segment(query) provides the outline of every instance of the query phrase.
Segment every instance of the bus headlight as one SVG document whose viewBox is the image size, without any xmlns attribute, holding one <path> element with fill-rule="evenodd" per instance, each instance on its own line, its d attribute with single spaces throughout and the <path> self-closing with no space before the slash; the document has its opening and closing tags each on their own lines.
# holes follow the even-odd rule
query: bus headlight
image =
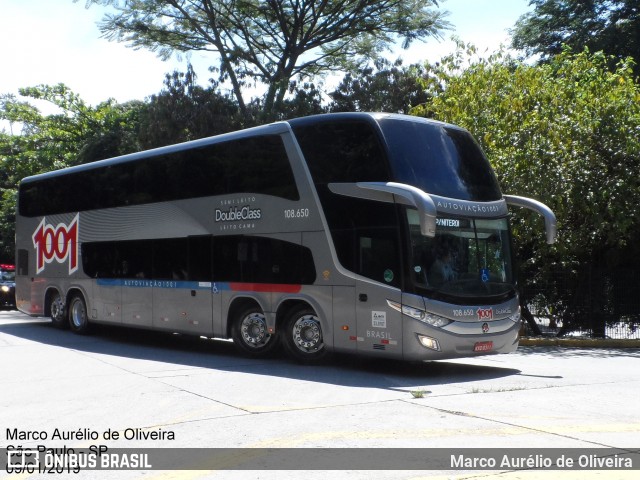
<svg viewBox="0 0 640 480">
<path fill-rule="evenodd" d="M 425 317 L 424 321 L 430 325 L 441 328 L 453 322 L 453 320 L 448 319 L 444 317 L 427 312 L 425 312 Z"/>
<path fill-rule="evenodd" d="M 389 306 L 405 315 L 428 324 L 434 327 L 441 328 L 453 322 L 453 321 L 444 317 L 419 309 L 388 300 L 387 301 Z"/>
<path fill-rule="evenodd" d="M 418 339 L 422 346 L 429 349 L 437 351 L 440 351 L 439 343 L 436 339 L 423 335 L 417 334 Z"/>
<path fill-rule="evenodd" d="M 7 286 L 2 286 L 1 288 L 2 292 L 8 293 L 10 290 L 11 289 Z"/>
</svg>

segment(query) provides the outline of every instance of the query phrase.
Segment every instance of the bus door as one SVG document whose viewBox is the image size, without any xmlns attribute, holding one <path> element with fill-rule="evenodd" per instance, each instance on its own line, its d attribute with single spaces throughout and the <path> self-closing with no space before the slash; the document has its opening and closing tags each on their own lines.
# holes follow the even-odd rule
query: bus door
<svg viewBox="0 0 640 480">
<path fill-rule="evenodd" d="M 93 295 L 93 309 L 97 315 L 97 319 L 112 323 L 122 323 L 122 313 L 121 309 L 122 301 L 122 280 L 118 279 L 102 278 L 98 278 L 94 286 Z"/>
<path fill-rule="evenodd" d="M 150 327 L 152 324 L 152 314 L 151 310 L 153 290 L 151 279 L 132 279 L 124 280 L 122 292 L 122 324 L 145 327 Z"/>
<path fill-rule="evenodd" d="M 191 333 L 208 336 L 212 335 L 212 282 L 200 282 L 176 280 L 158 281 L 153 291 L 153 307 L 154 313 L 153 326 L 157 328 L 179 332 Z"/>
<path fill-rule="evenodd" d="M 122 309 L 123 267 L 127 265 L 120 259 L 117 243 L 113 242 L 84 242 L 81 247 L 84 272 L 91 278 L 96 278 L 93 287 L 93 294 L 88 306 L 91 313 L 91 318 L 110 323 L 122 323 Z"/>
<path fill-rule="evenodd" d="M 400 303 L 402 295 L 399 287 L 401 279 L 399 252 L 395 238 L 395 232 L 385 232 L 386 228 L 377 231 L 362 232 L 358 235 L 359 249 L 358 268 L 361 275 L 373 281 L 358 279 L 356 283 L 356 306 L 358 351 L 402 358 L 402 322 L 401 313 L 389 306 L 388 301 Z"/>
<path fill-rule="evenodd" d="M 151 241 L 147 240 L 124 241 L 117 244 L 117 255 L 122 281 L 122 324 L 144 327 L 152 326 L 153 271 Z"/>
<path fill-rule="evenodd" d="M 397 303 L 401 303 L 401 293 L 397 288 L 379 285 L 358 280 L 356 290 L 357 334 L 358 338 L 357 347 L 359 352 L 379 352 L 381 355 L 402 358 L 402 321 L 401 314 L 388 305 L 387 300 Z"/>
</svg>

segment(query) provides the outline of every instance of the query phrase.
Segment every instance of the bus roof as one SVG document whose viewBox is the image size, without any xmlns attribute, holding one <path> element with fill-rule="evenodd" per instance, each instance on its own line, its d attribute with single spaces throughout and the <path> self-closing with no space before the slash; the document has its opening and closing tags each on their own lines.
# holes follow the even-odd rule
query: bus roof
<svg viewBox="0 0 640 480">
<path fill-rule="evenodd" d="M 151 157 L 173 153 L 246 137 L 262 135 L 275 135 L 287 132 L 290 127 L 308 125 L 339 120 L 367 120 L 376 124 L 380 119 L 387 118 L 445 126 L 452 128 L 461 128 L 454 125 L 424 118 L 399 114 L 366 112 L 339 112 L 337 113 L 319 114 L 287 120 L 199 139 L 137 152 L 84 164 L 51 171 L 27 177 L 21 180 L 21 183 L 27 183 L 38 180 L 102 167 L 110 165 L 129 162 Z"/>
<path fill-rule="evenodd" d="M 443 122 L 427 118 L 401 114 L 378 112 L 335 112 L 337 113 L 320 114 L 292 119 L 285 121 L 292 126 L 302 126 L 339 120 L 361 120 L 365 119 L 375 123 L 382 119 L 392 119 L 415 122 L 424 123 L 446 127 L 461 129 L 461 127 Z"/>
<path fill-rule="evenodd" d="M 242 130 L 199 139 L 137 152 L 107 159 L 100 160 L 80 165 L 60 169 L 35 175 L 22 179 L 21 183 L 26 183 L 47 178 L 99 168 L 111 165 L 130 162 L 151 157 L 174 153 L 241 138 L 262 135 L 274 135 L 285 133 L 288 129 L 285 123 L 279 122 L 262 126 L 254 127 Z"/>
</svg>

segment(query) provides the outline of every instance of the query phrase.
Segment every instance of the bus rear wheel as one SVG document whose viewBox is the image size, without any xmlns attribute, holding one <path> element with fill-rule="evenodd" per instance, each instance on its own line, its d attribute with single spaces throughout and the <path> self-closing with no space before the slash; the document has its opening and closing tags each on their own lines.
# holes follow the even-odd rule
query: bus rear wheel
<svg viewBox="0 0 640 480">
<path fill-rule="evenodd" d="M 86 303 L 82 295 L 78 294 L 74 294 L 69 301 L 68 314 L 69 326 L 74 333 L 81 334 L 85 334 L 89 333 L 90 326 L 87 313 Z"/>
<path fill-rule="evenodd" d="M 53 293 L 50 299 L 49 308 L 50 318 L 54 327 L 63 329 L 69 327 L 65 310 L 65 305 L 62 297 L 60 293 L 56 291 L 57 292 Z"/>
<path fill-rule="evenodd" d="M 243 310 L 234 318 L 232 326 L 232 337 L 235 345 L 242 353 L 257 357 L 264 356 L 272 352 L 278 344 L 278 337 L 274 334 L 269 333 L 265 316 L 258 306 L 247 308 Z"/>
<path fill-rule="evenodd" d="M 288 354 L 296 360 L 306 363 L 316 362 L 323 358 L 328 354 L 328 350 L 324 342 L 320 320 L 314 310 L 308 307 L 299 307 L 290 312 L 285 321 L 284 334 L 284 346 Z"/>
</svg>

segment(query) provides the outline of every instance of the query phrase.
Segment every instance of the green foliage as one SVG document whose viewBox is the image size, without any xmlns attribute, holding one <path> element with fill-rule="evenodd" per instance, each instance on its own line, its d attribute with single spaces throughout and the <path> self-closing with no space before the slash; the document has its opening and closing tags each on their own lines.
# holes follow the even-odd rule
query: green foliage
<svg viewBox="0 0 640 480">
<path fill-rule="evenodd" d="M 428 101 L 428 94 L 422 86 L 421 78 L 425 75 L 425 68 L 419 64 L 403 67 L 401 59 L 393 63 L 386 60 L 379 60 L 372 66 L 346 74 L 338 87 L 330 95 L 333 100 L 328 109 L 335 112 L 346 111 L 376 111 L 398 113 L 408 113 L 411 107 Z"/>
<path fill-rule="evenodd" d="M 290 84 L 288 97 L 284 99 L 280 107 L 274 111 L 273 120 L 281 120 L 306 116 L 310 115 L 326 113 L 327 109 L 323 102 L 322 93 L 319 87 L 314 82 L 301 82 L 292 81 Z"/>
<path fill-rule="evenodd" d="M 95 107 L 88 106 L 78 96 L 62 83 L 54 86 L 44 85 L 20 89 L 19 93 L 23 99 L 19 99 L 12 95 L 0 95 L 0 119 L 10 123 L 12 131 L 17 130 L 15 135 L 4 134 L 0 141 L 0 168 L 7 183 L 3 186 L 15 186 L 19 180 L 27 176 L 132 151 L 137 148 L 136 138 L 137 112 L 142 106 L 139 102 L 121 105 L 112 100 L 104 102 Z M 82 149 L 91 149 L 101 143 L 106 135 L 114 138 L 110 145 L 104 144 L 96 151 L 101 151 L 106 156 L 90 156 L 88 151 L 80 155 Z M 57 113 L 44 115 L 31 103 L 35 100 L 47 102 Z"/>
<path fill-rule="evenodd" d="M 163 90 L 157 94 L 150 97 L 140 116 L 140 131 L 139 138 L 142 150 L 201 138 L 244 128 L 252 125 L 246 123 L 235 102 L 230 98 L 219 93 L 214 83 L 209 89 L 196 84 L 196 75 L 189 64 L 186 72 L 175 71 L 166 75 Z"/>
<path fill-rule="evenodd" d="M 0 263 L 13 263 L 14 255 L 15 222 L 16 194 L 16 188 L 2 188 L 0 191 L 2 195 L 0 198 Z"/>
<path fill-rule="evenodd" d="M 533 0 L 529 2 L 535 9 L 519 18 L 512 32 L 512 44 L 514 48 L 525 50 L 529 56 L 540 55 L 543 60 L 547 60 L 562 52 L 564 44 L 576 51 L 581 51 L 586 47 L 592 52 L 601 51 L 614 56 L 619 60 L 627 57 L 640 58 L 640 38 L 637 33 L 640 28 L 640 12 L 638 0 Z M 615 59 L 610 65 L 615 65 Z"/>
<path fill-rule="evenodd" d="M 108 100 L 89 110 L 88 119 L 88 131 L 84 138 L 78 138 L 81 147 L 76 158 L 72 163 L 81 164 L 122 155 L 140 150 L 139 134 L 140 122 L 140 116 L 145 112 L 147 107 L 145 103 L 140 101 L 135 101 L 119 104 L 113 100 Z"/>
<path fill-rule="evenodd" d="M 40 86 L 20 89 L 21 99 L 11 95 L 0 95 L 0 118 L 9 124 L 10 133 L 0 132 L 0 254 L 3 260 L 9 261 L 13 256 L 13 248 L 15 209 L 15 197 L 19 181 L 25 177 L 52 170 L 119 155 L 139 149 L 137 138 L 138 114 L 143 105 L 139 101 L 121 105 L 109 100 L 95 107 L 87 106 L 78 95 L 62 84 L 52 86 Z M 56 112 L 45 115 L 34 105 L 34 101 L 47 102 Z"/>
</svg>

